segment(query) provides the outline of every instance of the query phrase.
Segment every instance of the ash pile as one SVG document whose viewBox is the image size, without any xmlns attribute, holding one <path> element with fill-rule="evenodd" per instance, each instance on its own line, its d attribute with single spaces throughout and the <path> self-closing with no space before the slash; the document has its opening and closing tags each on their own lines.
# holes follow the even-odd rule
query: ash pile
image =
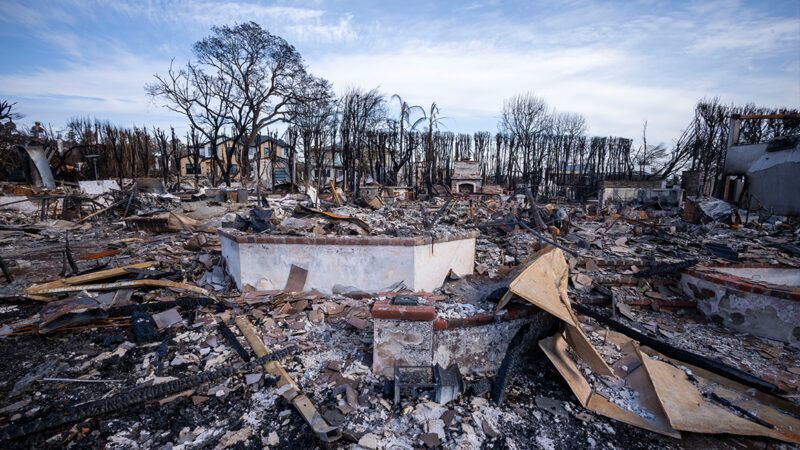
<svg viewBox="0 0 800 450">
<path fill-rule="evenodd" d="M 800 269 L 799 224 L 795 218 L 743 211 L 720 200 L 698 197 L 675 204 L 645 196 L 623 201 L 610 197 L 602 204 L 535 200 L 529 191 L 488 195 L 441 195 L 423 201 L 383 195 L 348 199 L 341 193 L 266 195 L 251 191 L 226 197 L 202 188 L 152 190 L 132 180 L 94 193 L 73 186 L 46 190 L 4 183 L 0 232 L 0 344 L 1 366 L 0 438 L 3 448 L 290 448 L 653 448 L 780 446 L 800 443 L 800 333 L 797 308 Z M 419 239 L 427 248 L 468 232 L 475 243 L 469 270 L 448 270 L 433 290 L 412 290 L 408 279 L 387 279 L 374 289 L 340 283 L 327 290 L 315 284 L 319 273 L 300 266 L 281 277 L 237 285 L 220 230 L 246 239 L 328 239 L 335 243 L 354 239 Z M 344 258 L 324 261 L 332 268 L 349 262 Z"/>
</svg>

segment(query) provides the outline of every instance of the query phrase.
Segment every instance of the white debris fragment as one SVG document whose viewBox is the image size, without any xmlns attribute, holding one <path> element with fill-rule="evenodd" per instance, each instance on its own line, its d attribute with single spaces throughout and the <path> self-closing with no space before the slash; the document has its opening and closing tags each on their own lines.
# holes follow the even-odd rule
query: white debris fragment
<svg viewBox="0 0 800 450">
<path fill-rule="evenodd" d="M 360 438 L 358 442 L 359 446 L 372 450 L 378 449 L 380 445 L 379 437 L 375 434 L 371 433 L 367 433 Z"/>
</svg>

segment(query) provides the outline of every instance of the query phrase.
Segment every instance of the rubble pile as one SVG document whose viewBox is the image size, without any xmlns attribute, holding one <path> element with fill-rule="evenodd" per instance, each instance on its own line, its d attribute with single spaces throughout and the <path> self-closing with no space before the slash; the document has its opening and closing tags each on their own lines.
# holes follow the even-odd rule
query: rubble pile
<svg viewBox="0 0 800 450">
<path fill-rule="evenodd" d="M 698 311 L 698 299 L 688 294 L 680 279 L 684 272 L 734 263 L 800 269 L 800 228 L 796 219 L 743 211 L 711 199 L 691 199 L 684 208 L 648 203 L 589 204 L 572 202 L 534 203 L 526 194 L 454 197 L 335 205 L 300 194 L 273 195 L 240 203 L 208 198 L 204 189 L 190 192 L 142 192 L 134 182 L 94 195 L 73 187 L 37 192 L 12 183 L 3 185 L 0 207 L 0 392 L 0 444 L 3 448 L 60 447 L 159 448 L 413 448 L 718 448 L 775 445 L 780 441 L 797 443 L 800 429 L 786 428 L 800 404 L 800 346 L 738 331 Z M 332 293 L 270 285 L 246 285 L 238 290 L 228 273 L 217 230 L 221 228 L 247 236 L 317 236 L 428 237 L 438 240 L 476 230 L 474 274 L 462 276 L 453 273 L 433 292 L 409 292 L 401 282 L 377 292 L 337 284 Z M 516 334 L 496 374 L 461 373 L 455 398 L 439 403 L 421 394 L 394 396 L 397 380 L 373 373 L 374 305 L 379 302 L 415 309 L 408 296 L 432 304 L 436 323 L 466 323 L 477 316 L 492 324 L 519 310 L 544 311 L 563 322 L 546 340 L 528 342 L 523 329 Z M 754 424 L 734 438 L 728 431 L 692 429 L 676 419 L 658 375 L 674 369 L 684 374 L 682 389 L 692 388 L 726 415 Z M 734 386 L 713 369 L 719 365 L 727 373 L 748 375 L 777 410 L 729 397 L 715 386 Z M 563 369 L 572 364 L 589 390 L 612 405 L 603 410 L 583 395 Z M 664 347 L 638 342 L 621 329 L 632 329 Z M 654 382 L 643 391 L 640 377 L 645 369 Z M 401 337 L 410 348 L 421 345 L 410 334 Z M 563 260 L 563 278 L 555 268 L 555 253 Z M 694 360 L 675 358 L 674 351 L 689 352 Z"/>
</svg>

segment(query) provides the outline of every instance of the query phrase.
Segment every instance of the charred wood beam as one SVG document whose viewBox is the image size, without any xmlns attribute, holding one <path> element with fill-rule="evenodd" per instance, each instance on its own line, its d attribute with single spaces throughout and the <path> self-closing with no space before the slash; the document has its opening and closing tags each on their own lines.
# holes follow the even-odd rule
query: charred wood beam
<svg viewBox="0 0 800 450">
<path fill-rule="evenodd" d="M 653 262 L 651 266 L 634 274 L 634 278 L 643 278 L 656 276 L 671 275 L 679 271 L 693 266 L 699 262 L 693 259 L 672 263 L 659 263 Z"/>
<path fill-rule="evenodd" d="M 114 396 L 85 403 L 54 412 L 42 418 L 35 419 L 26 423 L 10 425 L 0 430 L 0 442 L 2 442 L 76 422 L 92 417 L 100 416 L 119 411 L 134 405 L 163 398 L 177 394 L 203 384 L 224 378 L 229 378 L 238 374 L 259 369 L 264 364 L 284 358 L 294 351 L 294 347 L 289 347 L 265 355 L 241 367 L 228 367 L 191 376 L 156 385 L 136 388 Z"/>
<path fill-rule="evenodd" d="M 65 256 L 69 264 L 70 268 L 74 274 L 79 274 L 79 269 L 75 261 L 70 247 L 69 238 L 69 233 L 65 231 Z"/>
<path fill-rule="evenodd" d="M 236 352 L 245 362 L 249 362 L 251 358 L 250 354 L 247 351 L 242 345 L 229 327 L 228 327 L 222 322 L 218 322 L 218 328 L 220 332 L 231 346 Z"/>
<path fill-rule="evenodd" d="M 517 223 L 531 233 L 541 240 L 547 243 L 568 253 L 573 256 L 577 257 L 581 256 L 578 253 L 570 249 L 547 237 L 543 234 L 538 231 L 533 229 L 522 220 L 518 220 Z"/>
<path fill-rule="evenodd" d="M 705 393 L 704 392 L 703 396 L 726 407 L 733 409 L 741 414 L 745 416 L 749 419 L 761 425 L 770 429 L 775 429 L 775 426 L 758 417 L 758 416 L 722 397 L 713 392 Z"/>
<path fill-rule="evenodd" d="M 0 270 L 2 270 L 2 272 L 6 280 L 9 284 L 13 282 L 13 277 L 4 259 L 0 255 Z"/>
<path fill-rule="evenodd" d="M 536 227 L 540 230 L 547 230 L 547 227 L 539 212 L 538 206 L 534 198 L 530 188 L 525 188 L 525 194 L 530 204 L 531 209 L 531 213 L 533 217 Z"/>
</svg>

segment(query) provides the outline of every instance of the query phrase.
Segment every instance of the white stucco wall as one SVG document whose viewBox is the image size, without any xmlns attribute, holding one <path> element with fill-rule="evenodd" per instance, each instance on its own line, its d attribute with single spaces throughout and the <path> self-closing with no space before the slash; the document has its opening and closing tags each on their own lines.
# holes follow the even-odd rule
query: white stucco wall
<svg viewBox="0 0 800 450">
<path fill-rule="evenodd" d="M 87 180 L 83 181 L 79 181 L 79 186 L 87 195 L 94 196 L 106 193 L 112 190 L 121 190 L 121 189 L 117 180 Z"/>
<path fill-rule="evenodd" d="M 387 245 L 328 245 L 265 243 L 238 243 L 221 234 L 220 238 L 223 256 L 227 262 L 228 271 L 240 289 L 247 283 L 255 287 L 261 278 L 266 278 L 274 287 L 281 288 L 286 285 L 290 269 L 293 264 L 306 269 L 308 274 L 304 290 L 316 289 L 325 293 L 331 293 L 333 286 L 337 284 L 356 287 L 368 291 L 379 291 L 401 281 L 409 288 L 416 291 L 431 291 L 440 286 L 451 269 L 459 275 L 471 274 L 474 266 L 475 238 L 471 238 L 454 241 L 415 246 Z"/>
<path fill-rule="evenodd" d="M 229 239 L 223 236 L 220 236 L 221 251 L 226 263 L 226 267 L 228 272 L 234 280 L 239 288 L 240 290 L 243 285 L 241 282 L 241 266 L 239 252 L 239 243 L 231 239 Z M 255 287 L 256 283 L 249 283 Z"/>
<path fill-rule="evenodd" d="M 415 256 L 414 261 L 414 290 L 430 291 L 441 286 L 445 278 L 451 269 L 458 275 L 463 276 L 472 274 L 474 269 L 475 247 L 475 239 L 471 238 L 438 243 L 413 247 Z"/>
<path fill-rule="evenodd" d="M 607 187 L 601 190 L 600 201 L 601 206 L 606 205 L 609 201 L 614 202 L 629 202 L 637 200 L 639 188 L 612 187 L 612 188 Z"/>
<path fill-rule="evenodd" d="M 713 269 L 716 271 L 740 277 L 758 283 L 766 283 L 791 287 L 800 287 L 800 269 L 790 268 L 769 268 L 719 267 Z"/>
<path fill-rule="evenodd" d="M 626 203 L 636 201 L 642 202 L 659 200 L 663 204 L 671 204 L 679 206 L 681 205 L 683 189 L 677 189 L 647 188 L 639 187 L 605 187 L 601 190 L 600 199 L 601 206 L 605 206 L 610 202 L 617 202 Z"/>
<path fill-rule="evenodd" d="M 84 181 L 79 181 L 80 188 L 89 196 L 96 197 L 114 190 L 120 191 L 121 189 L 117 181 L 115 180 L 88 180 Z M 111 204 L 112 200 L 105 197 L 99 197 L 96 201 L 102 205 L 107 206 Z"/>
</svg>

